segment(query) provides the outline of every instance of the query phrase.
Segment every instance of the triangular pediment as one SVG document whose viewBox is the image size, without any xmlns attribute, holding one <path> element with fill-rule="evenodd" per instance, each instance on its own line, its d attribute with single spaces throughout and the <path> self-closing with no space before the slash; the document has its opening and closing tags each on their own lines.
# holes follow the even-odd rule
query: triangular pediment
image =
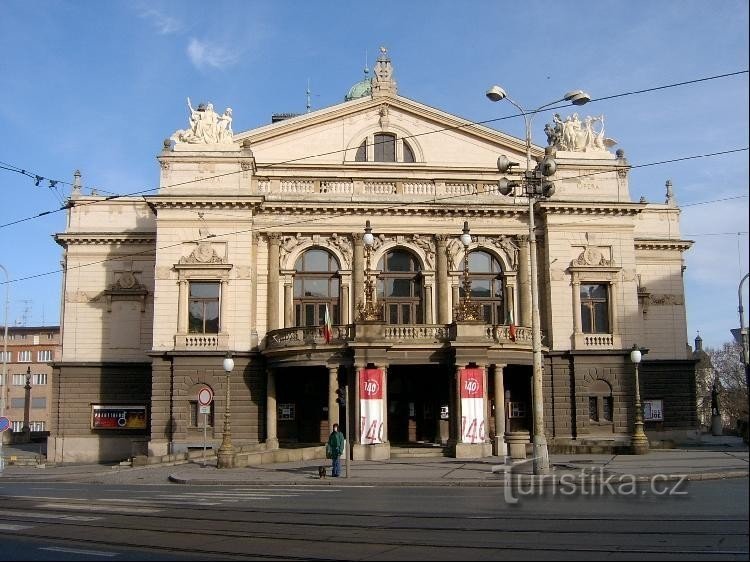
<svg viewBox="0 0 750 562">
<path fill-rule="evenodd" d="M 276 163 L 311 166 L 328 165 L 356 165 L 355 154 L 361 143 L 379 132 L 393 133 L 398 140 L 407 142 L 414 155 L 417 166 L 428 168 L 459 168 L 494 169 L 498 156 L 503 153 L 512 161 L 522 163 L 525 159 L 525 144 L 522 140 L 487 127 L 398 95 L 387 95 L 357 99 L 237 134 L 234 140 L 250 146 L 259 166 Z M 543 154 L 543 148 L 532 146 L 532 154 Z"/>
</svg>

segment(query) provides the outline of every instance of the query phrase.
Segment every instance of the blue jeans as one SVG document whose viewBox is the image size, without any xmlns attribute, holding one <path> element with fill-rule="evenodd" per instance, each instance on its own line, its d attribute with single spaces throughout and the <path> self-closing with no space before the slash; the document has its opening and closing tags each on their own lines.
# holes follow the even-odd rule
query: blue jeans
<svg viewBox="0 0 750 562">
<path fill-rule="evenodd" d="M 339 477 L 340 475 L 340 457 L 336 457 L 332 459 L 332 476 L 335 477 Z"/>
</svg>

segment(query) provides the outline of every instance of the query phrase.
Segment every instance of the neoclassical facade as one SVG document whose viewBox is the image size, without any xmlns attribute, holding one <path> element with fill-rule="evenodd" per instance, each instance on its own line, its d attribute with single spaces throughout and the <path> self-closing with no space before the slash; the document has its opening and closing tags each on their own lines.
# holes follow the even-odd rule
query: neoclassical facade
<svg viewBox="0 0 750 562">
<path fill-rule="evenodd" d="M 229 383 L 232 438 L 237 450 L 266 450 L 324 442 L 333 423 L 346 423 L 355 459 L 389 458 L 396 447 L 432 446 L 462 458 L 504 453 L 506 442 L 523 443 L 533 431 L 529 201 L 519 190 L 503 196 L 498 189 L 498 156 L 525 165 L 526 142 L 398 95 L 389 55 L 382 51 L 372 78 L 353 86 L 343 103 L 236 134 L 231 131 L 231 108 L 219 116 L 210 105 L 192 108 L 188 129 L 177 131 L 158 154 L 160 189 L 154 196 L 109 198 L 83 195 L 78 174 L 70 200 L 68 227 L 55 238 L 64 250 L 62 358 L 57 364 L 49 454 L 55 461 L 114 460 L 138 454 L 160 456 L 202 447 L 205 424 L 210 448 L 219 448 Z M 670 189 L 665 204 L 631 201 L 625 153 L 613 154 L 594 120 L 573 116 L 549 125 L 547 138 L 556 150 L 555 194 L 535 205 L 543 361 L 544 431 L 552 450 L 598 440 L 627 441 L 633 429 L 634 376 L 628 353 L 634 344 L 648 350 L 641 365 L 642 396 L 649 409 L 645 429 L 652 439 L 683 436 L 695 427 L 694 364 L 687 345 L 682 254 L 692 244 L 680 237 L 679 210 Z M 480 316 L 468 321 L 455 313 L 468 293 Z M 207 386 L 214 401 L 202 409 L 198 394 Z M 227 352 L 236 364 L 229 376 L 221 366 Z M 470 230 L 470 244 L 460 242 L 464 222 Z M 542 158 L 545 147 L 531 145 L 532 156 Z M 339 388 L 347 393 L 344 408 L 336 401 Z M 568 136 L 573 123 L 581 135 Z M 364 235 L 369 220 L 373 240 Z"/>
</svg>

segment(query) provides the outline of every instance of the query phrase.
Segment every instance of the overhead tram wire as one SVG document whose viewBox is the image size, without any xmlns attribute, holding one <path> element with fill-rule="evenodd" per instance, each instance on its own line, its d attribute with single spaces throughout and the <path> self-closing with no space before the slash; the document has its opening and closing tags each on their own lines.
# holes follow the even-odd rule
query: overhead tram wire
<svg viewBox="0 0 750 562">
<path fill-rule="evenodd" d="M 644 89 L 625 92 L 599 98 L 592 98 L 589 103 L 651 92 L 745 74 L 750 72 L 746 69 L 738 71 Z M 473 126 L 502 121 L 523 116 L 521 114 L 515 114 L 502 117 L 479 121 L 475 121 L 402 137 L 406 140 L 431 134 L 462 129 Z M 265 167 L 271 167 L 289 164 L 303 160 L 324 156 L 338 154 L 353 149 L 337 149 L 337 150 L 305 156 L 269 164 Z M 0 169 L 21 173 L 33 179 L 38 178 L 65 185 L 73 185 L 65 180 L 51 180 L 47 177 L 34 174 L 14 165 L 0 162 L 10 167 L 0 165 Z M 77 206 L 81 206 L 100 203 L 118 198 L 140 195 L 154 191 L 158 191 L 161 187 L 157 187 L 124 194 L 114 194 L 101 200 L 91 201 Z M 36 215 L 16 220 L 0 225 L 3 228 L 69 209 L 70 203 L 59 208 L 43 212 Z M 241 170 L 179 183 L 162 187 L 167 188 L 214 179 L 243 172 Z M 547 112 L 568 107 L 567 103 L 566 105 L 553 106 L 533 112 Z M 102 191 L 107 192 L 107 190 L 98 188 Z"/>
<path fill-rule="evenodd" d="M 173 244 L 169 244 L 155 248 L 117 256 L 66 268 L 68 271 L 119 260 L 150 254 L 154 252 L 180 246 L 184 242 L 178 242 Z M 426 205 L 467 196 L 467 193 L 436 198 L 425 199 L 420 201 L 409 201 L 378 207 L 373 210 L 384 211 L 403 208 L 414 205 Z M 292 221 L 273 225 L 274 228 L 294 226 L 339 217 L 348 216 L 350 213 L 341 213 L 322 217 L 313 217 L 306 219 Z M 212 234 L 195 240 L 199 241 L 249 233 L 257 231 L 257 227 L 218 234 Z M 8 281 L 8 283 L 13 283 L 30 280 L 63 272 L 64 270 L 59 269 L 52 271 L 32 275 Z M 749 197 L 746 194 L 734 197 L 724 198 L 712 201 L 696 202 L 682 206 L 687 206 L 713 203 L 733 199 Z M 708 154 L 678 159 L 682 160 L 712 156 Z M 656 165 L 658 162 L 634 166 L 632 168 Z M 597 220 L 603 220 L 600 218 L 588 219 L 590 220 L 579 221 L 575 224 Z M 671 163 L 671 159 L 663 163 Z"/>
</svg>

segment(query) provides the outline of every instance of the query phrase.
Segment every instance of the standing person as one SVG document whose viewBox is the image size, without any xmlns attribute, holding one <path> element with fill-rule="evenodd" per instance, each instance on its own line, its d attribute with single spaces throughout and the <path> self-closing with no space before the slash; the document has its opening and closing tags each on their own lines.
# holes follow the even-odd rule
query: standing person
<svg viewBox="0 0 750 562">
<path fill-rule="evenodd" d="M 339 430 L 338 424 L 334 424 L 326 446 L 326 456 L 332 459 L 332 477 L 340 477 L 340 457 L 344 451 L 344 436 Z"/>
</svg>

